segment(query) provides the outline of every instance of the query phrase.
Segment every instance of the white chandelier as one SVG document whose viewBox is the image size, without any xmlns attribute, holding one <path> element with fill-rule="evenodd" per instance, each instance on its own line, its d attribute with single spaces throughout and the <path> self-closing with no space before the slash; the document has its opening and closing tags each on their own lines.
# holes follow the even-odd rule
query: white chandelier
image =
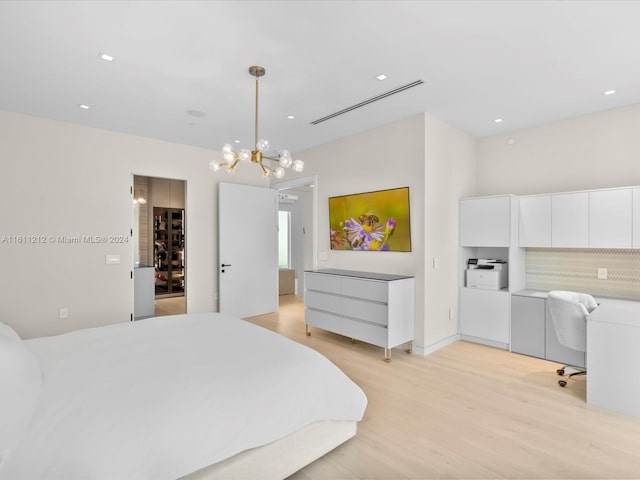
<svg viewBox="0 0 640 480">
<path fill-rule="evenodd" d="M 279 179 L 283 178 L 285 174 L 285 168 L 291 167 L 294 172 L 302 172 L 304 168 L 304 162 L 301 160 L 293 160 L 288 150 L 283 150 L 271 157 L 265 153 L 269 147 L 269 141 L 262 139 L 258 139 L 258 102 L 259 84 L 258 79 L 266 73 L 264 68 L 260 66 L 250 66 L 249 73 L 256 78 L 255 97 L 255 141 L 253 150 L 246 149 L 242 149 L 238 152 L 234 151 L 231 144 L 225 144 L 222 149 L 224 161 L 220 162 L 211 161 L 210 167 L 213 171 L 217 171 L 224 167 L 228 173 L 233 173 L 240 161 L 250 161 L 259 165 L 265 178 L 271 175 Z M 262 162 L 266 159 L 278 163 L 275 168 L 269 164 Z"/>
</svg>

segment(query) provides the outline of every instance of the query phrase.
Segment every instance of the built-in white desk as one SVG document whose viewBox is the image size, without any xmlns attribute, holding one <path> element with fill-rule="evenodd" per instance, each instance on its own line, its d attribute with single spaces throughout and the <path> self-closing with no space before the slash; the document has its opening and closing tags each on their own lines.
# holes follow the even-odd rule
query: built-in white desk
<svg viewBox="0 0 640 480">
<path fill-rule="evenodd" d="M 640 417 L 640 302 L 608 299 L 600 299 L 600 304 L 587 318 L 587 402 L 622 413 Z"/>
</svg>

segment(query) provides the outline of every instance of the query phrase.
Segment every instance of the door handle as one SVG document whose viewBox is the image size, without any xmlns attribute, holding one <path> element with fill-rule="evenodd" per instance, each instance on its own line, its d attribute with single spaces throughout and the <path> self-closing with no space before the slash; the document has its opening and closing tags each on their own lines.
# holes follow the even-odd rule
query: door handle
<svg viewBox="0 0 640 480">
<path fill-rule="evenodd" d="M 223 264 L 225 263 L 221 264 L 222 269 L 221 272 L 224 273 L 225 273 L 225 269 L 223 268 L 228 267 L 233 265 L 229 264 Z"/>
</svg>

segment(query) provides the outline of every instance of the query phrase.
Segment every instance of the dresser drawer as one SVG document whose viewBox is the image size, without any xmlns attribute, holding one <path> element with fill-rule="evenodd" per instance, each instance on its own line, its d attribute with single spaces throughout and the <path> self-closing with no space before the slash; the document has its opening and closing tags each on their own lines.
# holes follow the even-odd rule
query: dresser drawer
<svg viewBox="0 0 640 480">
<path fill-rule="evenodd" d="M 362 323 L 355 321 L 342 321 L 342 329 L 341 333 L 346 336 L 379 346 L 386 348 L 388 348 L 388 331 L 386 327 Z"/>
<path fill-rule="evenodd" d="M 346 316 L 375 323 L 386 327 L 388 323 L 388 308 L 386 304 L 375 303 L 349 298 L 343 298 L 341 302 L 342 306 L 340 313 Z"/>
<path fill-rule="evenodd" d="M 342 278 L 342 295 L 388 303 L 388 286 L 386 282 L 348 278 Z"/>
<path fill-rule="evenodd" d="M 326 313 L 307 308 L 305 311 L 305 322 L 306 324 L 321 328 L 333 332 L 340 333 L 340 327 L 341 319 L 333 315 Z"/>
<path fill-rule="evenodd" d="M 331 293 L 340 294 L 341 290 L 341 277 L 333 275 L 313 274 L 306 274 L 305 279 L 305 288 L 308 290 L 313 290 Z"/>
<path fill-rule="evenodd" d="M 342 299 L 334 295 L 311 290 L 307 290 L 305 294 L 305 306 L 316 309 L 330 312 L 339 313 L 341 312 Z"/>
</svg>

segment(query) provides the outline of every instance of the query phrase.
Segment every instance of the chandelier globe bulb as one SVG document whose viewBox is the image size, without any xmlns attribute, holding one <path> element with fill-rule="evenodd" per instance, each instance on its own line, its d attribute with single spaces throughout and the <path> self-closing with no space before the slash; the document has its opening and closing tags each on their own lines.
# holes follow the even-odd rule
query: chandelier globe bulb
<svg viewBox="0 0 640 480">
<path fill-rule="evenodd" d="M 269 144 L 268 140 L 262 139 L 260 139 L 256 144 L 256 149 L 261 152 L 267 151 Z"/>
<path fill-rule="evenodd" d="M 304 170 L 304 162 L 301 160 L 294 160 L 292 166 L 293 171 L 300 173 L 301 172 Z"/>
<path fill-rule="evenodd" d="M 240 156 L 243 161 L 249 161 L 251 157 L 251 151 L 248 149 L 242 149 L 240 152 Z"/>
</svg>

